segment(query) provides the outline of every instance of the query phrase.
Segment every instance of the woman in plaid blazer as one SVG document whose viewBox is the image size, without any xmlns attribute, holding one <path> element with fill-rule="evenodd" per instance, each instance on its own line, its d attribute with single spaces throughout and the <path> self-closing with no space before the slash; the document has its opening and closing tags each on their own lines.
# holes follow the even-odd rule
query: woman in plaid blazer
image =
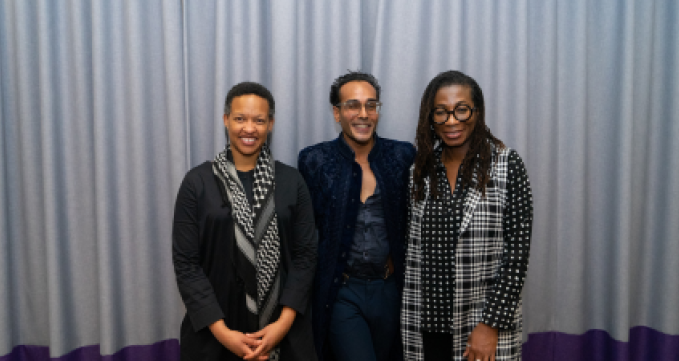
<svg viewBox="0 0 679 361">
<path fill-rule="evenodd" d="M 410 199 L 405 281 L 402 310 L 402 333 L 406 360 L 519 360 L 521 356 L 521 293 L 527 269 L 532 222 L 532 197 L 525 167 L 517 152 L 508 148 L 490 132 L 485 123 L 485 107 L 482 91 L 474 79 L 458 71 L 448 71 L 438 75 L 428 85 L 422 99 L 416 138 L 417 152 L 410 179 Z"/>
</svg>

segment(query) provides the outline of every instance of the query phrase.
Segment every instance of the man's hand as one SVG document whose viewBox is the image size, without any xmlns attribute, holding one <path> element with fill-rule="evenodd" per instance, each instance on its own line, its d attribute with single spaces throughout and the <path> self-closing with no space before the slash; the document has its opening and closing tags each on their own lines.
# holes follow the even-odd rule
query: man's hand
<svg viewBox="0 0 679 361">
<path fill-rule="evenodd" d="M 254 359 L 254 349 L 261 346 L 262 341 L 249 337 L 238 331 L 230 330 L 225 324 L 223 320 L 219 320 L 209 326 L 210 329 L 213 334 L 221 344 L 237 356 L 241 358 L 250 357 L 247 359 Z M 267 360 L 265 358 L 256 360 Z"/>
<path fill-rule="evenodd" d="M 394 272 L 394 267 L 391 255 L 389 255 L 387 262 L 387 264 L 388 272 L 386 276 L 388 276 L 393 274 Z M 385 277 L 385 278 L 386 279 L 388 277 Z"/>
<path fill-rule="evenodd" d="M 473 330 L 468 339 L 468 344 L 462 357 L 467 357 L 467 361 L 495 361 L 495 356 L 498 340 L 498 330 L 480 322 Z"/>
<path fill-rule="evenodd" d="M 246 360 L 266 360 L 271 350 L 278 345 L 285 336 L 291 327 L 296 315 L 296 311 L 289 307 L 283 307 L 281 315 L 277 321 L 268 325 L 258 332 L 245 334 L 245 336 L 261 343 L 253 352 L 252 355 L 242 357 Z"/>
</svg>

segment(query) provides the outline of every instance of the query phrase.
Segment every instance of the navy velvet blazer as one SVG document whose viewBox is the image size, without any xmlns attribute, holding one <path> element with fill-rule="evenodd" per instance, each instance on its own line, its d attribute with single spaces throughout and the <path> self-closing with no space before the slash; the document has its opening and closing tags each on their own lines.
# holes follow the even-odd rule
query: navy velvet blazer
<svg viewBox="0 0 679 361">
<path fill-rule="evenodd" d="M 312 298 L 312 320 L 315 347 L 321 360 L 326 354 L 324 350 L 330 316 L 341 282 L 353 240 L 354 230 L 360 204 L 360 195 L 362 179 L 362 171 L 351 148 L 338 137 L 334 140 L 320 143 L 303 149 L 299 154 L 298 168 L 305 180 L 311 194 L 317 228 L 319 233 L 318 252 L 318 264 L 314 280 L 314 286 Z M 404 270 L 409 169 L 414 159 L 415 149 L 411 143 L 382 138 L 375 136 L 376 141 L 368 157 L 370 165 L 380 189 L 391 255 L 395 270 L 394 274 L 400 290 L 402 289 Z"/>
</svg>

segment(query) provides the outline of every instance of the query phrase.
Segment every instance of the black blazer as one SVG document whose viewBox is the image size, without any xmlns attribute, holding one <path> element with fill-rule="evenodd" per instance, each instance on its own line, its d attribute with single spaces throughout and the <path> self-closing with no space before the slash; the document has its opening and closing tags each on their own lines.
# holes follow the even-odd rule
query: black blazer
<svg viewBox="0 0 679 361">
<path fill-rule="evenodd" d="M 180 343 L 182 360 L 239 360 L 216 340 L 207 326 L 220 319 L 224 319 L 227 327 L 244 332 L 255 332 L 239 325 L 239 315 L 244 312 L 244 286 L 234 272 L 232 258 L 235 245 L 233 221 L 230 204 L 223 202 L 221 186 L 213 173 L 211 162 L 206 162 L 189 171 L 183 180 L 177 196 L 173 226 L 173 260 L 178 287 L 187 311 L 181 327 Z M 297 170 L 280 162 L 275 162 L 275 208 L 278 218 L 278 227 L 281 246 L 281 288 L 278 313 L 283 306 L 291 307 L 298 313 L 289 332 L 281 342 L 281 360 L 315 360 L 310 317 L 310 296 L 316 264 L 317 243 L 312 205 L 307 187 Z"/>
</svg>

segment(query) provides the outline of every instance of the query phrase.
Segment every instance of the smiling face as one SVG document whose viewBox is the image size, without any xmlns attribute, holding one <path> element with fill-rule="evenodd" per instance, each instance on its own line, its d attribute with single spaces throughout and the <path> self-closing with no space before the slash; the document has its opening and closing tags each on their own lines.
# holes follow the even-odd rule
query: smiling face
<svg viewBox="0 0 679 361">
<path fill-rule="evenodd" d="M 341 106 L 333 106 L 333 112 L 335 119 L 341 126 L 345 139 L 350 146 L 364 146 L 372 144 L 379 117 L 379 114 L 370 115 L 366 112 L 365 105 L 366 101 L 378 101 L 375 88 L 367 82 L 363 81 L 352 81 L 343 85 L 340 89 L 340 103 L 354 100 L 359 102 L 363 105 L 358 113 L 353 115 Z"/>
<path fill-rule="evenodd" d="M 477 122 L 478 112 L 474 111 L 472 117 L 463 122 L 456 120 L 454 116 L 450 116 L 447 122 L 443 124 L 433 124 L 435 131 L 438 136 L 450 150 L 466 153 L 469 147 L 469 141 Z M 443 107 L 448 111 L 452 111 L 456 106 L 462 104 L 474 109 L 475 105 L 473 102 L 470 89 L 466 86 L 458 85 L 452 85 L 443 87 L 438 90 L 434 99 L 433 108 Z"/>
<path fill-rule="evenodd" d="M 230 108 L 231 112 L 223 117 L 230 141 L 232 153 L 234 157 L 234 162 L 238 163 L 241 159 L 250 159 L 249 163 L 257 158 L 262 147 L 266 141 L 268 134 L 273 128 L 274 121 L 273 117 L 269 117 L 269 105 L 266 99 L 253 94 L 247 94 L 233 98 Z M 240 164 L 236 164 L 237 168 Z"/>
</svg>

